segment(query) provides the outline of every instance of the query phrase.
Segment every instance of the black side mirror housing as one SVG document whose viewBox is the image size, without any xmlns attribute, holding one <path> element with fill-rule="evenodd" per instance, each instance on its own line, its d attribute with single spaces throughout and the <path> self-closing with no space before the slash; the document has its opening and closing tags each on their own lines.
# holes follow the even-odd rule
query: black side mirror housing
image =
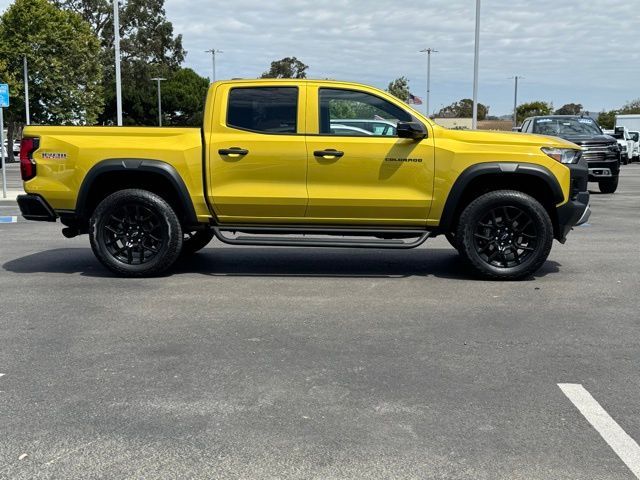
<svg viewBox="0 0 640 480">
<path fill-rule="evenodd" d="M 399 138 L 421 139 L 426 137 L 428 132 L 423 124 L 419 122 L 398 122 L 396 128 L 396 133 Z"/>
</svg>

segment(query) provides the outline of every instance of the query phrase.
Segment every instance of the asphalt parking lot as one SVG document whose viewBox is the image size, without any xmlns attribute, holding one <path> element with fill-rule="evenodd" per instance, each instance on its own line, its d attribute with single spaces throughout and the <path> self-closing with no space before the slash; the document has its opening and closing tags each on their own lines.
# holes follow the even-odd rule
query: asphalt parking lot
<svg viewBox="0 0 640 480">
<path fill-rule="evenodd" d="M 86 236 L 64 240 L 58 224 L 27 222 L 0 224 L 0 478 L 249 478 L 616 479 L 637 478 L 557 384 L 581 384 L 631 438 L 640 441 L 640 245 L 640 164 L 623 167 L 620 190 L 614 195 L 593 194 L 591 224 L 573 230 L 566 245 L 555 243 L 549 260 L 534 279 L 506 284 L 471 279 L 454 250 L 440 237 L 413 251 L 259 248 L 236 248 L 214 243 L 162 279 L 116 279 L 93 258 Z M 18 215 L 14 203 L 1 202 L 0 216 Z"/>
</svg>

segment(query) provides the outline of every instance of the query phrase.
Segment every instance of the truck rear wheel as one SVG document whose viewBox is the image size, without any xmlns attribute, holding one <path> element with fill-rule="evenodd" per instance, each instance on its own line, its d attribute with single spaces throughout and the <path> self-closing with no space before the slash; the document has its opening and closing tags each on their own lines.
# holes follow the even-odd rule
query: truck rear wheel
<svg viewBox="0 0 640 480">
<path fill-rule="evenodd" d="M 547 211 L 539 202 L 529 195 L 516 191 L 503 190 L 486 193 L 474 200 L 465 208 L 460 217 L 456 237 L 460 247 L 459 251 L 477 273 L 483 278 L 499 280 L 516 280 L 529 277 L 541 267 L 549 255 L 553 239 L 553 227 Z"/>
<path fill-rule="evenodd" d="M 207 246 L 213 238 L 214 234 L 212 229 L 208 229 L 204 230 L 194 231 L 188 232 L 184 232 L 182 248 L 181 254 L 186 256 L 191 255 Z"/>
<path fill-rule="evenodd" d="M 158 275 L 173 265 L 181 251 L 183 236 L 179 220 L 171 206 L 161 197 L 148 191 L 135 189 L 128 189 L 116 192 L 105 198 L 97 207 L 90 220 L 90 239 L 92 250 L 101 263 L 119 275 L 129 277 L 142 277 Z"/>
<path fill-rule="evenodd" d="M 599 181 L 599 189 L 601 193 L 614 193 L 617 189 L 620 177 L 616 176 L 609 179 Z"/>
</svg>

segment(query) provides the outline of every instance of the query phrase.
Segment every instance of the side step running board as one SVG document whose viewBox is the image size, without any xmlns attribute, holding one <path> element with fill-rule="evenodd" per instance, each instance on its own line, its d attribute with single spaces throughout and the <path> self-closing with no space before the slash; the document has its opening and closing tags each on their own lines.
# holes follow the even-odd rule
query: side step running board
<svg viewBox="0 0 640 480">
<path fill-rule="evenodd" d="M 423 244 L 430 237 L 430 232 L 405 230 L 344 229 L 330 228 L 295 229 L 272 227 L 265 228 L 261 227 L 227 227 L 213 226 L 213 230 L 216 238 L 225 243 L 233 245 L 294 246 L 352 248 L 372 248 L 405 249 L 415 248 Z M 373 236 L 382 234 L 391 235 L 395 233 L 405 237 L 413 234 L 417 238 L 408 240 L 396 238 L 385 239 L 373 238 L 369 239 L 347 238 L 336 239 L 330 238 L 318 238 L 318 235 L 362 236 L 367 235 Z M 222 232 L 242 231 L 248 233 L 254 231 L 258 234 L 232 237 L 226 236 Z M 259 233 L 261 232 L 275 234 L 283 236 L 266 236 Z M 308 237 L 304 235 L 314 235 L 314 237 Z M 288 235 L 302 235 L 296 237 Z"/>
</svg>

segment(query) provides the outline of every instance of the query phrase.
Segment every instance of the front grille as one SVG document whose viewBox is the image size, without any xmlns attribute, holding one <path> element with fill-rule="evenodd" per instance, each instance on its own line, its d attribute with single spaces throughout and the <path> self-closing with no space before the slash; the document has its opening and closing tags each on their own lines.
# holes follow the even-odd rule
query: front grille
<svg viewBox="0 0 640 480">
<path fill-rule="evenodd" d="M 589 144 L 591 145 L 582 146 L 583 150 L 583 157 L 588 161 L 603 161 L 607 159 L 616 159 L 618 154 L 614 151 L 610 150 L 611 144 Z"/>
</svg>

